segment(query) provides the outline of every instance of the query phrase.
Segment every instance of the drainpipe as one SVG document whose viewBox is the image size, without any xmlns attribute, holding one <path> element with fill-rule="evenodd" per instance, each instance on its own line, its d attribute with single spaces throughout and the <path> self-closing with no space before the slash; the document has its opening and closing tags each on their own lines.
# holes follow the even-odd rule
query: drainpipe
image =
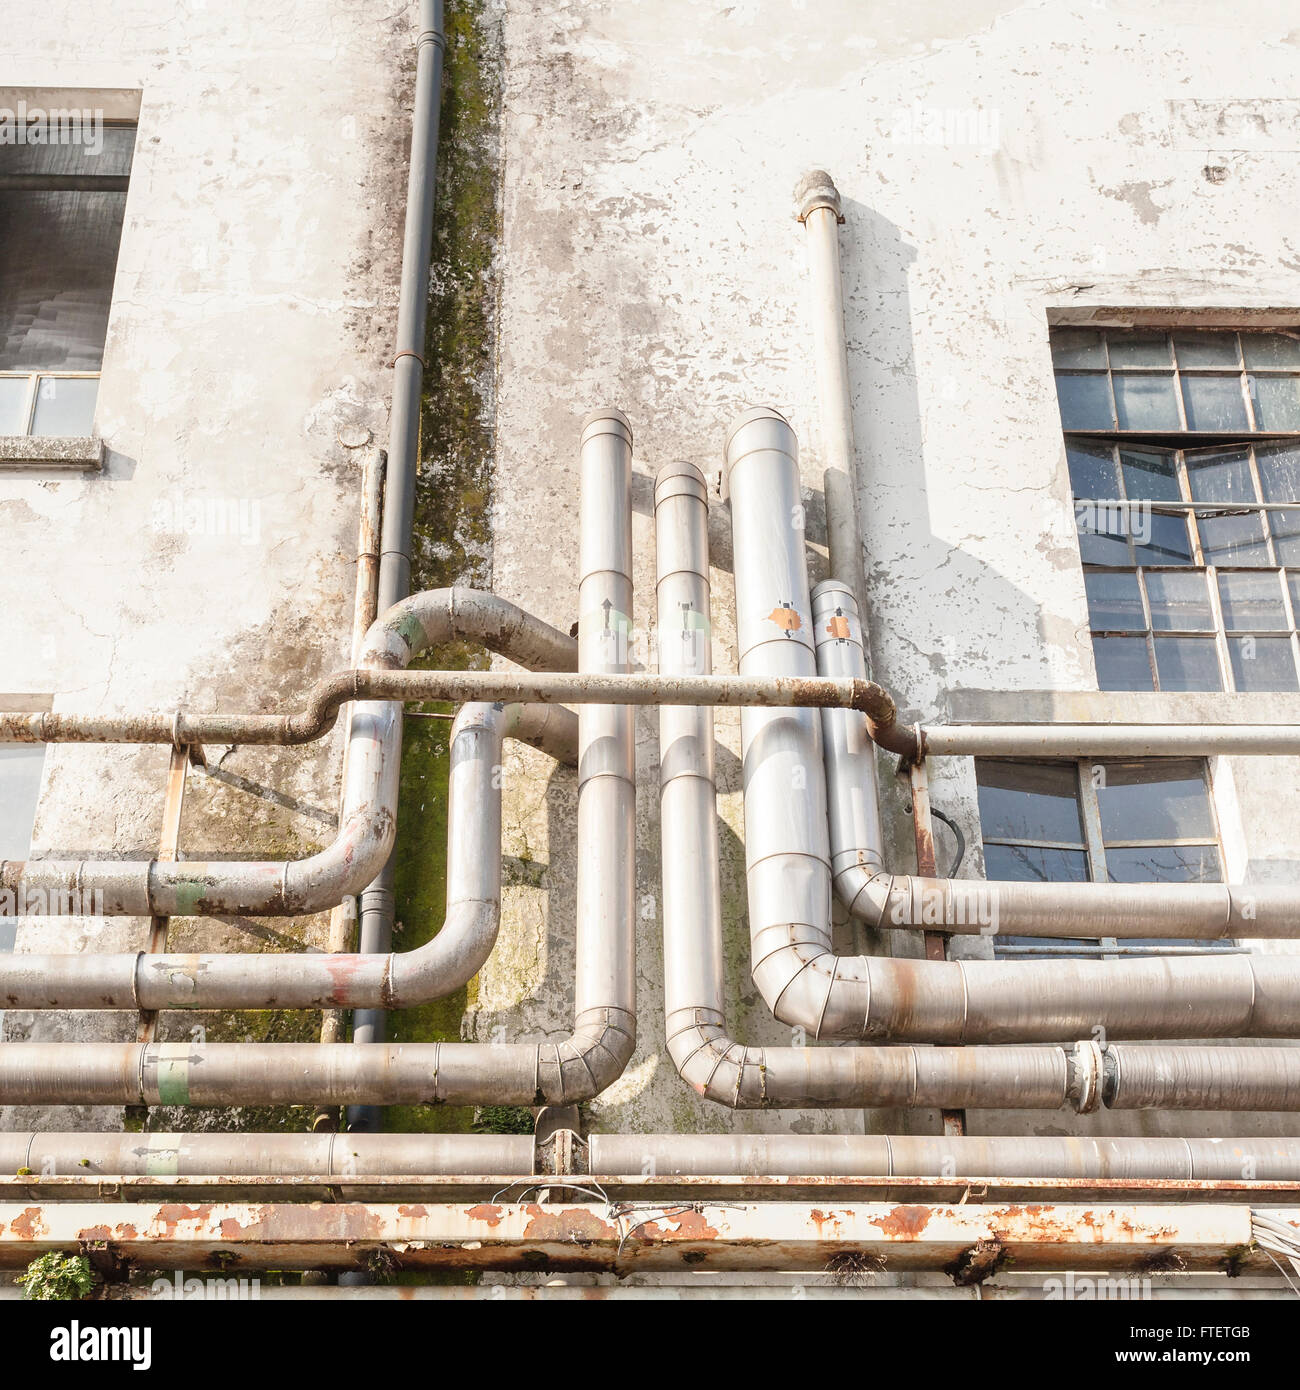
<svg viewBox="0 0 1300 1390">
<path fill-rule="evenodd" d="M 795 190 L 797 217 L 806 229 L 813 310 L 812 319 L 824 463 L 823 480 L 830 575 L 846 585 L 856 596 L 861 590 L 862 553 L 857 513 L 855 451 L 837 227 L 844 222 L 839 194 L 829 174 L 815 169 L 801 179 Z"/>
<path fill-rule="evenodd" d="M 90 1104 L 85 1098 L 148 1094 L 152 1105 L 303 1104 L 332 1105 L 434 1104 L 571 1105 L 593 1098 L 623 1074 L 635 1042 L 635 788 L 632 714 L 626 707 L 590 704 L 579 714 L 575 1029 L 567 1040 L 537 1044 L 282 1045 L 238 1044 L 0 1044 L 0 1105 L 40 1097 L 43 1104 Z M 621 412 L 605 409 L 586 418 L 581 445 L 581 565 L 578 648 L 580 669 L 587 672 L 626 673 L 631 622 L 631 429 Z M 427 624 L 444 609 L 426 613 L 420 594 L 393 609 L 399 620 L 377 624 L 367 650 L 400 665 L 431 638 Z M 397 778 L 392 760 L 364 755 L 354 759 L 354 780 L 384 783 L 380 804 L 391 807 Z M 561 636 L 530 618 L 526 629 Z M 301 971 L 304 956 L 281 957 Z M 232 957 L 237 967 L 247 969 L 248 957 Z"/>
<path fill-rule="evenodd" d="M 874 756 L 853 716 L 839 711 L 746 710 L 742 716 L 750 922 L 754 981 L 778 1019 L 816 1036 L 942 1043 L 1053 1041 L 1090 1036 L 1100 1026 L 1109 1038 L 1293 1037 L 1300 1004 L 1300 962 L 1283 957 L 1157 958 L 1136 960 L 936 961 L 834 955 L 830 932 L 831 869 L 842 900 L 873 926 L 955 925 L 986 934 L 1030 929 L 1036 934 L 1131 935 L 1137 918 L 1147 934 L 1255 934 L 1248 890 L 1182 885 L 965 884 L 891 876 L 881 868 L 880 827 L 874 794 Z M 727 452 L 741 674 L 802 676 L 815 662 L 813 625 L 800 532 L 788 523 L 798 502 L 797 443 L 790 427 L 776 412 L 761 408 L 742 417 L 729 436 Z M 817 634 L 823 672 L 839 676 L 863 672 L 863 651 L 854 602 L 843 584 L 819 590 Z M 825 772 L 831 777 L 829 836 Z M 823 726 L 830 760 L 822 765 Z"/>
<path fill-rule="evenodd" d="M 410 551 L 415 504 L 437 165 L 445 34 L 442 0 L 420 0 L 415 95 L 410 155 L 389 438 L 389 462 L 384 501 L 378 596 L 380 613 L 406 598 L 410 591 L 411 562 Z M 391 951 L 395 916 L 394 875 L 390 850 L 378 876 L 360 896 L 358 944 L 360 952 L 381 955 Z M 381 1042 L 386 1035 L 386 1019 L 380 1010 L 360 1009 L 353 1016 L 354 1043 Z M 350 1114 L 348 1126 L 371 1130 L 379 1128 L 378 1114 Z M 402 730 L 400 707 L 396 717 L 396 757 L 400 761 Z"/>
</svg>

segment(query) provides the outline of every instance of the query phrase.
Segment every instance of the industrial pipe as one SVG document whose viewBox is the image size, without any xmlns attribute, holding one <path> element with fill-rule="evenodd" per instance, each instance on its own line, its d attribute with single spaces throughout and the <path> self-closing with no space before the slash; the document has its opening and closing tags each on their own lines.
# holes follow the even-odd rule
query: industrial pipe
<svg viewBox="0 0 1300 1390">
<path fill-rule="evenodd" d="M 893 876 L 883 870 L 873 751 L 852 713 L 746 709 L 741 715 L 753 980 L 779 1020 L 818 1036 L 944 1043 L 1069 1040 L 1103 1031 L 1108 1038 L 1294 1036 L 1300 1011 L 1300 961 L 1286 957 L 958 962 L 835 956 L 829 932 L 832 877 L 843 901 L 872 925 L 1051 935 L 1294 935 L 1300 890 L 1196 885 L 1071 885 L 985 883 Z M 798 502 L 797 442 L 787 422 L 774 411 L 762 409 L 743 415 L 727 439 L 741 674 L 802 678 L 817 661 L 838 680 L 865 675 L 856 605 L 842 583 L 822 585 L 815 610 L 809 598 L 801 532 L 790 523 Z"/>
<path fill-rule="evenodd" d="M 369 883 L 390 852 L 394 836 L 398 784 L 400 705 L 365 701 L 360 682 L 342 696 L 359 700 L 350 722 L 348 776 L 339 834 L 332 844 L 308 859 L 292 861 L 12 861 L 0 865 L 0 915 L 44 915 L 50 905 L 77 904 L 73 911 L 107 915 L 300 915 L 330 907 Z M 571 638 L 498 596 L 470 590 L 444 589 L 413 596 L 387 611 L 370 630 L 363 653 L 363 667 L 380 670 L 403 666 L 422 650 L 455 636 L 473 637 L 509 659 L 554 671 L 573 667 L 577 647 Z"/>
<path fill-rule="evenodd" d="M 1071 1049 L 1040 1047 L 747 1047 L 728 1036 L 724 1009 L 722 932 L 711 710 L 664 707 L 660 712 L 660 810 L 667 1049 L 679 1073 L 700 1095 L 733 1108 L 930 1106 L 940 1108 L 1096 1108 L 1108 1095 L 1101 1048 L 1084 1042 Z M 818 749 L 818 728 L 808 711 L 746 710 L 742 716 L 751 931 L 763 913 L 787 911 L 792 895 L 805 894 L 811 922 L 829 914 L 830 867 L 818 848 L 815 817 L 820 759 L 801 767 L 799 749 Z M 655 489 L 658 642 L 661 671 L 673 678 L 710 670 L 707 492 L 702 474 L 690 464 L 674 463 L 661 470 Z M 1199 1108 L 1237 1099 L 1269 1099 L 1283 1109 L 1298 1100 L 1291 1078 L 1300 1078 L 1300 1053 L 1276 1049 L 1269 1056 L 1292 1059 L 1256 1088 L 1246 1050 L 1212 1049 L 1172 1106 Z M 770 658 L 797 669 L 812 657 L 796 621 L 799 577 L 789 555 L 774 545 L 769 558 L 772 582 L 789 600 L 770 609 L 778 636 L 767 637 L 751 610 L 739 622 L 742 660 L 765 645 L 776 649 Z M 769 508 L 747 478 L 732 494 L 734 506 L 778 533 L 793 515 L 788 502 L 793 480 L 786 469 Z M 758 548 L 734 547 L 737 587 L 754 591 Z M 802 833 L 808 850 L 802 854 L 783 847 Z M 765 429 L 772 415 L 751 414 Z M 774 874 L 762 867 L 775 859 Z"/>
<path fill-rule="evenodd" d="M 622 1074 L 635 1042 L 634 751 L 631 711 L 621 707 L 588 705 L 579 713 L 579 767 L 575 1027 L 569 1039 L 538 1044 L 130 1044 L 0 1044 L 0 1103 L 214 1105 L 303 1103 L 322 1105 L 435 1104 L 572 1105 L 596 1096 Z M 603 410 L 586 417 L 581 444 L 581 563 L 578 651 L 582 671 L 615 673 L 627 670 L 631 624 L 631 429 L 621 411 Z M 446 609 L 415 597 L 396 607 L 373 631 L 368 647 L 376 661 L 405 662 Z M 531 619 L 538 645 L 529 650 L 533 658 L 553 648 L 554 631 Z"/>
<path fill-rule="evenodd" d="M 1002 1178 L 1292 1182 L 1300 1179 L 1300 1138 L 1213 1139 L 1035 1136 L 986 1137 L 830 1134 L 592 1134 L 587 1137 L 585 1172 L 605 1178 L 650 1172 L 660 1179 L 681 1176 L 863 1177 L 946 1178 L 955 1181 Z M 0 1133 L 0 1176 L 28 1172 L 34 1177 L 329 1177 L 540 1176 L 532 1136 L 460 1134 L 115 1133 L 33 1131 Z"/>
</svg>

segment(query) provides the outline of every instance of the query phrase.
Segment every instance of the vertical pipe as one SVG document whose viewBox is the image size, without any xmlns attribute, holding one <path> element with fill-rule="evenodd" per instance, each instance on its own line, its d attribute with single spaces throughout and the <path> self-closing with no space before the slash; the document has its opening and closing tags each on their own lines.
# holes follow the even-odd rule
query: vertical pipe
<svg viewBox="0 0 1300 1390">
<path fill-rule="evenodd" d="M 763 994 L 770 961 L 781 967 L 791 947 L 817 955 L 829 953 L 831 877 L 820 712 L 809 709 L 743 708 L 741 718 L 744 782 L 745 840 L 754 980 Z M 729 433 L 726 448 L 726 475 L 731 508 L 740 675 L 800 677 L 817 674 L 805 553 L 796 436 L 787 421 L 774 410 L 759 407 L 744 414 Z"/>
<path fill-rule="evenodd" d="M 857 601 L 862 602 L 862 557 L 857 512 L 854 443 L 837 226 L 843 222 L 840 196 L 829 174 L 816 169 L 803 177 L 796 188 L 797 216 L 806 228 L 813 306 L 812 334 L 816 361 L 824 467 L 823 475 L 830 577 L 847 585 Z"/>
<path fill-rule="evenodd" d="M 666 1036 L 670 1051 L 699 1026 L 725 1028 L 722 917 L 714 771 L 714 719 L 710 706 L 661 706 L 659 710 L 660 746 L 660 824 L 673 829 L 662 845 L 662 873 Z M 711 671 L 710 586 L 708 556 L 707 485 L 701 472 L 689 463 L 669 463 L 659 473 L 654 491 L 657 565 L 657 625 L 660 674 L 665 677 L 705 675 Z"/>
<path fill-rule="evenodd" d="M 442 78 L 445 43 L 442 0 L 420 0 L 415 99 L 410 157 L 387 469 L 385 482 L 377 598 L 380 613 L 409 595 L 411 570 L 410 547 L 414 512 L 435 194 Z M 363 953 L 387 953 L 391 948 L 395 911 L 393 863 L 391 857 L 376 880 L 362 892 L 359 902 L 359 950 Z M 353 1041 L 357 1043 L 383 1042 L 387 1022 L 382 1010 L 358 1010 L 353 1017 Z M 348 1111 L 348 1127 L 370 1132 L 378 1128 L 379 1112 L 371 1107 L 354 1107 Z M 399 705 L 394 756 L 400 761 L 401 729 Z"/>
<path fill-rule="evenodd" d="M 635 1017 L 634 941 L 635 861 L 635 756 L 632 707 L 583 704 L 579 711 L 579 790 L 577 814 L 577 897 L 575 1009 L 578 1030 L 604 1016 L 609 1006 Z M 583 423 L 581 454 L 579 625 L 579 669 L 584 673 L 626 673 L 630 668 L 632 597 L 631 477 L 632 431 L 624 414 L 606 408 L 588 415 Z"/>
</svg>

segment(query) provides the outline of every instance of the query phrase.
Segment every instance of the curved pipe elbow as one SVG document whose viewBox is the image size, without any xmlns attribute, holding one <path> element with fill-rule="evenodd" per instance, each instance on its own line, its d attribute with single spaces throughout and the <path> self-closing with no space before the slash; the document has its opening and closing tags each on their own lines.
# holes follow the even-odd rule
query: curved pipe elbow
<svg viewBox="0 0 1300 1390">
<path fill-rule="evenodd" d="M 679 1076 L 701 1097 L 732 1109 L 762 1108 L 767 1102 L 766 1069 L 763 1049 L 747 1047 L 728 1036 L 722 1015 L 702 1008 L 685 1011 L 667 1020 L 667 1049 Z"/>
<path fill-rule="evenodd" d="M 486 963 L 496 942 L 500 920 L 500 901 L 463 901 L 452 905 L 442 927 L 433 939 L 414 951 L 389 955 L 389 986 L 387 1006 L 398 1009 L 412 1007 L 445 997 L 467 985 Z"/>
<path fill-rule="evenodd" d="M 537 1089 L 534 1103 L 538 1105 L 573 1105 L 593 1099 L 621 1077 L 630 1061 L 635 1045 L 635 1015 L 622 1009 L 612 1006 L 588 1009 L 578 1016 L 572 1036 L 560 1044 L 541 1044 L 537 1050 Z"/>
</svg>

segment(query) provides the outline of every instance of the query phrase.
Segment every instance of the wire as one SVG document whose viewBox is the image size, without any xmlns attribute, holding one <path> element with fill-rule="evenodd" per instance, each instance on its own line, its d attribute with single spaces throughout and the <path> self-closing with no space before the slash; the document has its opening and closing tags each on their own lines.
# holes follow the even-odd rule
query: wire
<svg viewBox="0 0 1300 1390">
<path fill-rule="evenodd" d="M 966 850 L 966 842 L 965 837 L 959 825 L 947 815 L 931 806 L 930 811 L 932 816 L 945 824 L 952 833 L 956 841 L 956 857 L 946 876 L 951 879 L 956 877 L 963 862 Z"/>
</svg>

